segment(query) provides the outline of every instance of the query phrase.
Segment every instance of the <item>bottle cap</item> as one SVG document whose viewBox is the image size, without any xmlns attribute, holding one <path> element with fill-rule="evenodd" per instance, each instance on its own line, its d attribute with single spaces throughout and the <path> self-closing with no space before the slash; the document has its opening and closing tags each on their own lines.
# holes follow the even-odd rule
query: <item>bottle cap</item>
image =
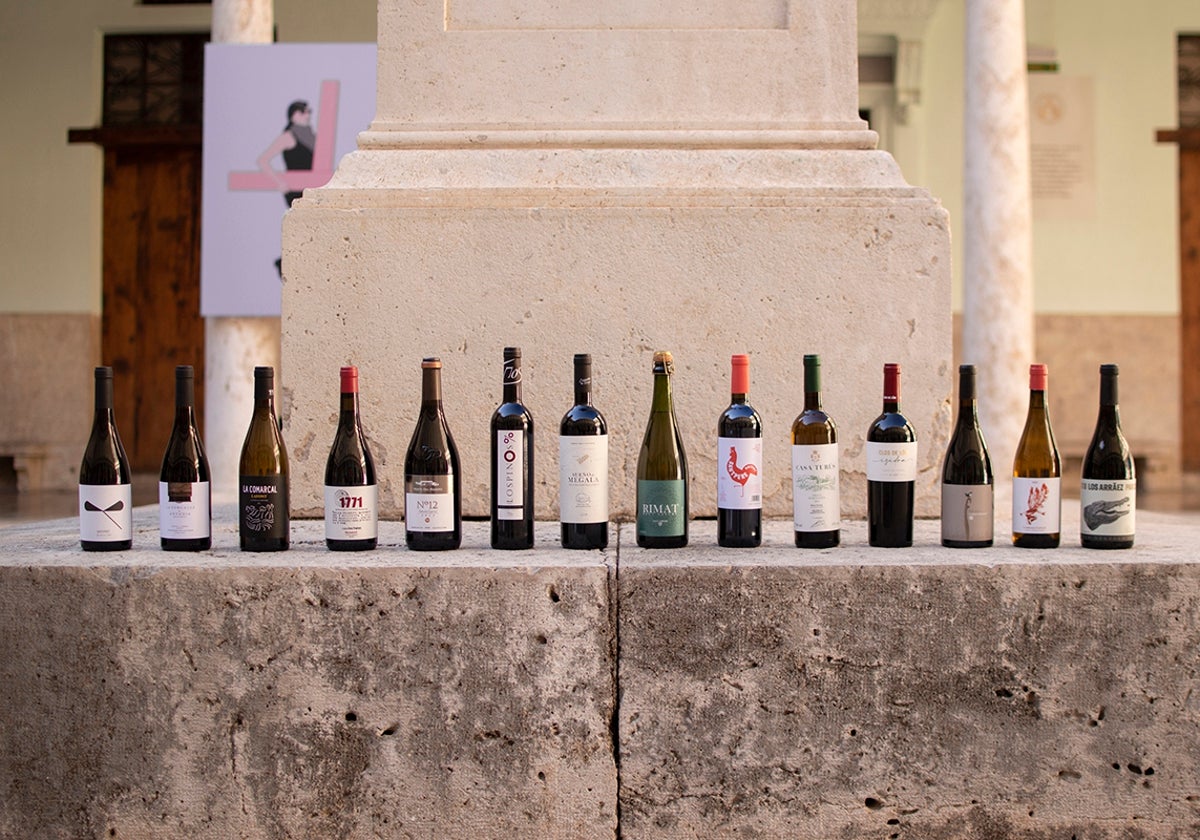
<svg viewBox="0 0 1200 840">
<path fill-rule="evenodd" d="M 357 393 L 358 389 L 358 370 L 356 366 L 343 366 L 340 370 L 340 375 L 341 389 L 342 393 Z"/>
<path fill-rule="evenodd" d="M 97 366 L 94 371 L 95 379 L 113 379 L 113 369 L 109 366 Z"/>
<path fill-rule="evenodd" d="M 274 379 L 274 369 L 270 366 L 256 366 L 254 369 L 254 377 L 257 379 Z"/>
<path fill-rule="evenodd" d="M 503 359 L 520 359 L 522 356 L 521 348 L 517 347 L 505 347 L 503 351 Z"/>
<path fill-rule="evenodd" d="M 592 362 L 592 358 L 590 354 L 583 353 L 579 354 L 574 354 L 574 364 L 585 364 L 590 365 Z"/>
<path fill-rule="evenodd" d="M 668 364 L 672 363 L 673 359 L 671 352 L 667 351 L 656 351 L 654 354 L 653 360 L 655 364 L 663 363 Z"/>
<path fill-rule="evenodd" d="M 180 365 L 175 367 L 175 374 L 177 379 L 194 379 L 194 370 L 192 365 Z"/>
<path fill-rule="evenodd" d="M 1101 375 L 1110 376 L 1115 376 L 1119 375 L 1119 366 L 1116 364 L 1102 364 L 1100 367 L 1100 371 Z"/>
<path fill-rule="evenodd" d="M 900 364 L 896 363 L 886 363 L 884 366 L 884 391 L 883 398 L 885 402 L 899 402 L 900 394 L 900 377 L 901 371 Z"/>
<path fill-rule="evenodd" d="M 441 369 L 442 365 L 440 358 L 436 357 L 427 357 L 422 360 L 421 365 L 422 369 Z"/>
<path fill-rule="evenodd" d="M 1045 391 L 1047 387 L 1048 377 L 1048 367 L 1044 364 L 1030 364 L 1030 390 L 1037 391 Z"/>
<path fill-rule="evenodd" d="M 734 354 L 731 359 L 732 368 L 731 387 L 731 393 L 736 394 L 747 394 L 749 390 L 749 356 L 745 354 Z"/>
</svg>

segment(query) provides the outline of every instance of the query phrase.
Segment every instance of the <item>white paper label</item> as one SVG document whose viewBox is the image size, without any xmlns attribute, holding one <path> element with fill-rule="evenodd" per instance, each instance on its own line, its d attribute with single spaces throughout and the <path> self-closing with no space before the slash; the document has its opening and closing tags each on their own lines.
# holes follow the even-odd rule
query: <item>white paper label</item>
<svg viewBox="0 0 1200 840">
<path fill-rule="evenodd" d="M 166 539 L 201 539 L 211 537 L 211 502 L 209 482 L 188 483 L 184 482 L 167 482 L 159 481 L 160 536 Z"/>
<path fill-rule="evenodd" d="M 377 538 L 377 522 L 378 510 L 377 499 L 378 489 L 376 485 L 363 485 L 339 487 L 326 485 L 324 489 L 325 532 L 326 539 L 339 540 L 364 540 Z"/>
<path fill-rule="evenodd" d="M 794 530 L 801 532 L 822 532 L 840 529 L 839 458 L 838 445 L 834 443 L 817 445 L 792 445 L 792 465 L 794 516 Z"/>
<path fill-rule="evenodd" d="M 1060 478 L 1031 478 L 1013 477 L 1013 498 L 1012 529 L 1014 533 L 1043 534 L 1060 533 L 1061 511 Z"/>
<path fill-rule="evenodd" d="M 608 435 L 591 435 L 581 436 L 559 435 L 560 499 L 560 522 L 580 524 L 607 522 L 609 513 L 608 482 Z"/>
<path fill-rule="evenodd" d="M 454 477 L 449 475 L 416 475 L 406 480 L 405 509 L 406 529 L 412 532 L 449 532 L 455 530 L 453 485 Z"/>
<path fill-rule="evenodd" d="M 917 474 L 917 442 L 880 443 L 867 441 L 866 445 L 867 463 L 867 477 L 869 481 L 890 482 L 904 482 L 915 481 Z"/>
<path fill-rule="evenodd" d="M 130 484 L 115 485 L 79 485 L 80 524 L 80 540 L 91 542 L 118 542 L 132 539 L 132 488 Z"/>
<path fill-rule="evenodd" d="M 524 430 L 498 430 L 496 444 L 497 457 L 496 462 L 495 489 L 497 505 L 496 518 L 500 520 L 522 520 L 524 516 Z"/>
<path fill-rule="evenodd" d="M 735 438 L 719 437 L 717 456 L 718 473 L 717 480 L 717 505 L 719 509 L 734 510 L 754 510 L 762 508 L 762 438 Z"/>
<path fill-rule="evenodd" d="M 1127 537 L 1135 535 L 1136 480 L 1099 480 L 1083 479 L 1081 485 L 1081 534 L 1091 536 L 1115 536 Z"/>
</svg>

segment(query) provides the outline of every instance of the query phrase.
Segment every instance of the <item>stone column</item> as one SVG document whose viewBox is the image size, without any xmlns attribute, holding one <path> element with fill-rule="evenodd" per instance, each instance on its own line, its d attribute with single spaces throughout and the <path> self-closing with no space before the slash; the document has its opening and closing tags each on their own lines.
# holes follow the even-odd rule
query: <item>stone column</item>
<svg viewBox="0 0 1200 840">
<path fill-rule="evenodd" d="M 964 238 L 963 362 L 979 365 L 979 414 L 997 475 L 1008 475 L 1023 426 L 1028 400 L 1028 365 L 1033 359 L 1032 233 L 1027 73 L 1023 0 L 968 0 L 965 57 L 965 212 L 960 229 Z M 1011 490 L 1010 482 L 997 481 L 997 510 L 1002 516 Z"/>
<path fill-rule="evenodd" d="M 463 461 L 464 515 L 488 514 L 488 421 L 500 397 L 501 350 L 507 344 L 523 346 L 524 398 L 537 419 L 537 516 L 557 517 L 557 426 L 571 399 L 571 354 L 593 354 L 596 403 L 610 422 L 611 516 L 628 521 L 633 512 L 637 460 L 651 396 L 653 350 L 675 352 L 677 410 L 691 469 L 691 514 L 714 515 L 718 457 L 714 424 L 729 400 L 730 353 L 751 354 L 751 401 L 764 418 L 764 508 L 769 516 L 791 516 L 790 424 L 803 406 L 802 355 L 821 353 L 827 405 L 842 429 L 843 514 L 865 514 L 865 431 L 880 410 L 883 364 L 905 365 L 905 409 L 920 437 L 919 512 L 937 513 L 937 477 L 950 419 L 949 229 L 945 211 L 926 191 L 910 186 L 857 113 L 856 9 L 853 0 L 725 0 L 709 3 L 561 3 L 508 0 L 380 0 L 377 108 L 374 121 L 325 187 L 307 191 L 284 219 L 283 349 L 291 411 L 285 421 L 296 515 L 320 516 L 323 460 L 331 437 L 330 388 L 342 363 L 359 364 L 364 426 L 376 452 L 382 514 L 397 518 L 403 510 L 403 461 L 420 401 L 420 357 L 441 355 L 446 412 Z"/>
<path fill-rule="evenodd" d="M 212 489 L 214 500 L 236 498 L 237 467 L 242 443 L 253 406 L 252 368 L 256 365 L 269 365 L 280 368 L 280 320 L 272 317 L 211 317 L 206 320 L 205 343 L 205 422 L 204 437 L 212 474 Z M 217 43 L 270 43 L 273 39 L 273 0 L 213 0 L 212 42 Z"/>
</svg>

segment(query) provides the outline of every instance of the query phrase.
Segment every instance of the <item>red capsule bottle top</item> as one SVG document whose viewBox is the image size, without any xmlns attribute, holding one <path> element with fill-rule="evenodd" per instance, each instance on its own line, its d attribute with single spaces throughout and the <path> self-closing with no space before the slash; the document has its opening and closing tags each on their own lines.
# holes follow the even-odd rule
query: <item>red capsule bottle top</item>
<svg viewBox="0 0 1200 840">
<path fill-rule="evenodd" d="M 341 387 L 342 393 L 358 393 L 358 371 L 356 366 L 345 366 L 340 369 Z"/>
<path fill-rule="evenodd" d="M 749 390 L 749 356 L 745 354 L 736 354 L 732 356 L 732 367 L 731 390 L 731 394 L 747 394 Z"/>
<path fill-rule="evenodd" d="M 897 363 L 886 363 L 884 367 L 884 390 L 883 399 L 887 402 L 899 402 L 900 398 L 900 365 Z"/>
<path fill-rule="evenodd" d="M 1048 374 L 1048 369 L 1046 364 L 1030 364 L 1030 390 L 1035 391 L 1045 391 L 1047 386 Z"/>
</svg>

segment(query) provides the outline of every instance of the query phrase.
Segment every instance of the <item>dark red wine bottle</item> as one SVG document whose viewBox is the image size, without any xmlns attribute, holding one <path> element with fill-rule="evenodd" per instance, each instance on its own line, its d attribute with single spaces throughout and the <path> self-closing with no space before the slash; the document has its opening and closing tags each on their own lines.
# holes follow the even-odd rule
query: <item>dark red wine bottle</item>
<svg viewBox="0 0 1200 840">
<path fill-rule="evenodd" d="M 1081 472 L 1081 543 L 1084 548 L 1107 549 L 1126 549 L 1134 546 L 1136 509 L 1136 480 L 1134 462 L 1129 446 L 1122 432 L 1118 404 L 1118 365 L 1106 364 L 1100 367 L 1100 407 L 1094 434 L 1085 455 Z"/>
<path fill-rule="evenodd" d="M 211 548 L 211 482 L 209 465 L 197 428 L 194 404 L 194 369 L 190 366 L 177 366 L 176 371 L 176 412 L 174 424 L 161 466 L 159 488 L 160 534 L 161 545 L 164 550 L 199 551 Z"/>
<path fill-rule="evenodd" d="M 994 480 L 989 454 L 978 420 L 976 393 L 976 370 L 974 365 L 959 365 L 959 405 L 956 426 L 948 446 L 943 466 L 941 494 L 941 533 L 943 546 L 955 548 L 971 548 L 992 546 L 994 536 Z"/>
<path fill-rule="evenodd" d="M 129 462 L 117 431 L 113 409 L 113 371 L 111 367 L 97 367 L 94 372 L 95 390 L 93 424 L 80 467 L 79 480 L 80 536 L 81 547 L 87 551 L 114 551 L 131 549 L 132 543 L 132 489 Z"/>
<path fill-rule="evenodd" d="M 718 544 L 723 547 L 758 547 L 762 540 L 762 424 L 760 416 L 747 402 L 749 386 L 749 356 L 744 354 L 732 355 L 731 403 L 719 418 L 717 426 L 718 443 L 717 460 L 717 522 Z"/>
<path fill-rule="evenodd" d="M 338 427 L 327 460 L 324 481 L 325 542 L 330 550 L 343 551 L 371 550 L 377 547 L 378 494 L 374 463 L 361 424 L 358 396 L 358 371 L 356 366 L 347 366 L 340 369 L 340 407 Z"/>
<path fill-rule="evenodd" d="M 607 547 L 609 503 L 607 424 L 603 416 L 591 403 L 592 361 L 589 354 L 575 354 L 574 359 L 574 403 L 561 420 L 559 443 L 559 499 L 562 546 L 571 549 L 602 549 Z"/>
<path fill-rule="evenodd" d="M 462 481 L 458 452 L 444 415 L 442 400 L 441 373 L 442 364 L 439 358 L 429 357 L 422 361 L 422 400 L 418 417 L 405 459 L 405 511 L 406 545 L 413 550 L 451 550 L 460 547 L 462 535 L 461 501 Z"/>
<path fill-rule="evenodd" d="M 867 436 L 868 520 L 868 538 L 870 546 L 887 547 L 906 547 L 912 545 L 917 459 L 916 435 L 908 421 L 900 412 L 900 364 L 888 363 L 884 369 L 883 412 L 869 428 Z"/>
<path fill-rule="evenodd" d="M 503 352 L 502 402 L 493 414 L 491 421 L 491 546 L 496 549 L 530 549 L 534 543 L 534 443 L 533 439 L 534 427 L 532 414 L 522 402 L 521 349 L 507 346 Z"/>
</svg>

